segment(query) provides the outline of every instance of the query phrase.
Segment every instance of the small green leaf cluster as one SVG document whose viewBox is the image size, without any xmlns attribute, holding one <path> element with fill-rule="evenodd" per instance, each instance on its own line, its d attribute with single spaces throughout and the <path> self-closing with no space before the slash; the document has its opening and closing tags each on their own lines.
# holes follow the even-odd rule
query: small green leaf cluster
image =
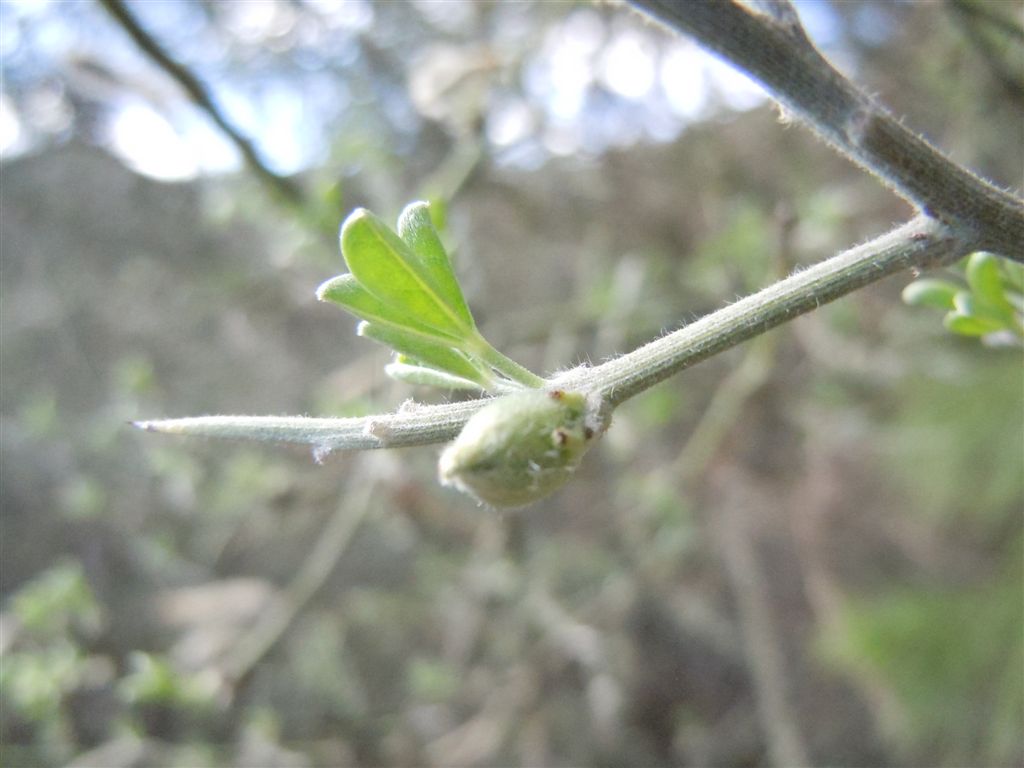
<svg viewBox="0 0 1024 768">
<path fill-rule="evenodd" d="M 946 310 L 944 325 L 949 331 L 963 336 L 980 337 L 995 343 L 1020 345 L 1024 340 L 1024 267 L 986 252 L 976 252 L 960 265 L 961 273 L 966 284 L 942 279 L 928 278 L 917 280 L 904 289 L 902 296 L 906 303 L 915 306 L 925 306 Z"/>
<path fill-rule="evenodd" d="M 498 392 L 543 386 L 544 380 L 498 352 L 480 335 L 425 202 L 414 202 L 405 208 L 397 221 L 397 234 L 367 209 L 356 209 L 343 223 L 340 236 L 342 254 L 350 272 L 325 281 L 317 290 L 318 299 L 337 304 L 361 320 L 357 333 L 394 349 L 397 358 L 385 369 L 391 377 L 419 385 Z"/>
</svg>

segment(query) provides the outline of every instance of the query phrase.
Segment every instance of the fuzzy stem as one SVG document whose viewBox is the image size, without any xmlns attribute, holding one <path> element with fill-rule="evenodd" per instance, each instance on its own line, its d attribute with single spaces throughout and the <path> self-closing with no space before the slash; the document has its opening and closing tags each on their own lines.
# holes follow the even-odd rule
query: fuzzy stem
<svg viewBox="0 0 1024 768">
<path fill-rule="evenodd" d="M 962 254 L 948 228 L 926 217 L 919 217 L 878 238 L 793 274 L 789 277 L 636 350 L 590 369 L 584 368 L 570 371 L 559 380 L 559 386 L 599 393 L 614 407 L 679 371 L 806 312 L 894 273 L 911 268 L 931 266 Z"/>
<path fill-rule="evenodd" d="M 134 426 L 147 431 L 171 434 L 309 445 L 320 455 L 336 450 L 359 450 L 410 446 L 447 442 L 456 436 L 470 416 L 487 403 L 486 399 L 440 405 L 419 405 L 401 408 L 397 412 L 364 417 L 342 418 L 321 418 L 281 416 L 245 416 L 219 415 L 133 422 Z"/>
<path fill-rule="evenodd" d="M 480 335 L 471 351 L 495 370 L 512 380 L 530 388 L 543 388 L 546 384 L 546 380 L 507 357 L 492 346 Z"/>
</svg>

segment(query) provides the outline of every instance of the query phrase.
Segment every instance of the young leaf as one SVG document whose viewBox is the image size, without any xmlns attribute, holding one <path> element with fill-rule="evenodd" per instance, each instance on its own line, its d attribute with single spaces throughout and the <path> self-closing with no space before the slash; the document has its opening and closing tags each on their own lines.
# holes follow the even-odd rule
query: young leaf
<svg viewBox="0 0 1024 768">
<path fill-rule="evenodd" d="M 418 258 L 433 282 L 440 295 L 469 327 L 475 327 L 474 321 L 464 298 L 456 276 L 453 271 L 448 255 L 431 220 L 428 204 L 422 201 L 412 203 L 405 208 L 398 219 L 398 234 Z"/>
<path fill-rule="evenodd" d="M 349 312 L 364 320 L 372 322 L 377 325 L 406 330 L 434 339 L 448 346 L 460 344 L 460 337 L 445 333 L 423 323 L 400 309 L 387 304 L 365 289 L 352 274 L 345 274 L 330 279 L 319 286 L 317 290 L 317 298 L 322 301 L 328 301 L 337 304 Z"/>
<path fill-rule="evenodd" d="M 1020 264 L 1003 258 L 1000 265 L 1003 273 L 1004 282 L 1011 291 L 1019 294 L 1024 292 L 1024 264 Z"/>
<path fill-rule="evenodd" d="M 947 330 L 960 335 L 978 337 L 1003 330 L 1005 326 L 999 322 L 988 318 L 975 316 L 953 311 L 945 316 L 943 323 Z"/>
<path fill-rule="evenodd" d="M 966 277 L 972 291 L 978 299 L 988 304 L 1010 308 L 1005 296 L 1003 281 L 998 259 L 994 256 L 985 252 L 977 252 L 969 258 L 966 269 Z"/>
<path fill-rule="evenodd" d="M 361 285 L 384 303 L 415 317 L 421 322 L 446 334 L 461 339 L 469 337 L 474 331 L 472 324 L 450 305 L 435 284 L 434 280 L 409 246 L 376 217 L 366 209 L 357 209 L 344 222 L 341 232 L 342 254 L 352 273 Z"/>
<path fill-rule="evenodd" d="M 465 355 L 448 346 L 407 330 L 364 322 L 359 324 L 357 331 L 358 335 L 377 341 L 421 364 L 475 382 L 478 386 L 486 389 L 491 382 L 490 376 L 484 371 L 473 365 Z"/>
<path fill-rule="evenodd" d="M 483 389 L 478 383 L 431 368 L 424 367 L 399 360 L 386 365 L 384 370 L 390 377 L 402 382 L 416 385 L 429 386 L 442 389 L 474 390 L 479 391 Z"/>
<path fill-rule="evenodd" d="M 975 317 L 996 323 L 1002 327 L 1012 325 L 1013 321 L 1013 309 L 1011 304 L 1000 294 L 998 303 L 994 303 L 979 294 L 966 291 L 959 291 L 954 297 L 954 307 L 958 314 Z"/>
<path fill-rule="evenodd" d="M 948 310 L 953 309 L 954 304 L 953 299 L 960 288 L 957 284 L 943 280 L 927 278 L 914 281 L 905 287 L 902 293 L 902 300 L 909 305 L 916 306 L 928 306 Z"/>
</svg>

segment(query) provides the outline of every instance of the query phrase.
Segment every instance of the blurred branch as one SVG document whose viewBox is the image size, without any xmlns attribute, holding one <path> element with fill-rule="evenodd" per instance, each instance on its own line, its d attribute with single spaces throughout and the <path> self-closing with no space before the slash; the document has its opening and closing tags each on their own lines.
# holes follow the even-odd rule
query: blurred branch
<svg viewBox="0 0 1024 768">
<path fill-rule="evenodd" d="M 747 659 L 754 685 L 759 720 L 764 729 L 772 764 L 785 768 L 812 765 L 789 700 L 785 656 L 776 620 L 772 613 L 772 601 L 766 586 L 770 580 L 758 559 L 751 522 L 761 514 L 766 497 L 752 490 L 757 484 L 744 478 L 727 484 L 717 519 L 719 545 L 736 603 Z"/>
<path fill-rule="evenodd" d="M 262 660 L 275 648 L 313 597 L 328 579 L 371 507 L 371 502 L 377 487 L 376 476 L 364 465 L 352 470 L 359 472 L 360 482 L 350 484 L 329 521 L 319 535 L 312 551 L 304 561 L 302 567 L 285 589 L 282 601 L 263 614 L 249 633 L 241 639 L 231 657 L 226 674 L 227 681 L 235 696 Z"/>
<path fill-rule="evenodd" d="M 291 180 L 275 173 L 266 165 L 251 141 L 242 134 L 228 119 L 216 104 L 207 87 L 184 65 L 178 61 L 154 38 L 141 26 L 122 0 L 99 0 L 100 3 L 128 34 L 144 53 L 182 87 L 194 103 L 205 112 L 238 149 L 248 165 L 258 178 L 270 188 L 284 201 L 299 208 L 306 202 L 300 188 Z"/>
<path fill-rule="evenodd" d="M 773 0 L 774 14 L 757 13 L 735 2 L 679 2 L 675 0 L 630 0 L 633 6 L 676 31 L 692 35 L 701 45 L 720 55 L 763 86 L 776 101 L 805 122 L 828 143 L 878 177 L 922 211 L 950 226 L 966 245 L 965 254 L 974 250 L 987 250 L 1024 263 L 1024 202 L 951 161 L 919 136 L 907 129 L 887 110 L 844 77 L 815 49 L 802 30 L 780 20 L 779 0 Z"/>
<path fill-rule="evenodd" d="M 1024 105 L 1024 81 L 1019 70 L 1001 57 L 988 30 L 1009 39 L 1009 44 L 1024 45 L 1024 28 L 977 4 L 962 0 L 947 0 L 947 5 L 962 31 L 977 52 L 985 61 L 992 73 L 1009 96 L 1019 103 Z"/>
<path fill-rule="evenodd" d="M 947 0 L 947 4 L 960 14 L 971 17 L 991 26 L 1009 37 L 1016 38 L 1018 42 L 1024 43 L 1024 27 L 978 3 L 967 0 Z"/>
<path fill-rule="evenodd" d="M 766 334 L 757 338 L 748 346 L 740 363 L 715 388 L 714 395 L 704 409 L 677 457 L 668 467 L 661 470 L 668 476 L 677 478 L 680 487 L 685 491 L 702 476 L 730 432 L 740 419 L 747 402 L 769 381 L 776 365 L 778 336 Z M 781 207 L 776 213 L 778 221 L 775 259 L 780 279 L 790 270 L 792 239 L 797 220 L 789 211 Z"/>
</svg>

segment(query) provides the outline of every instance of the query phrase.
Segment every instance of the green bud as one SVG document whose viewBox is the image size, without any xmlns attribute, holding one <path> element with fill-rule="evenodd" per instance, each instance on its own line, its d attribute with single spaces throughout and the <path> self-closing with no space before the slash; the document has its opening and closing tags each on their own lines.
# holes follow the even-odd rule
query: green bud
<svg viewBox="0 0 1024 768">
<path fill-rule="evenodd" d="M 442 484 L 456 487 L 472 495 L 482 502 L 495 507 L 513 507 L 526 505 L 547 495 L 568 481 L 593 441 L 595 429 L 588 424 L 587 397 L 579 393 L 533 390 L 501 397 L 472 416 L 456 440 L 443 451 L 439 464 L 439 476 Z"/>
</svg>

